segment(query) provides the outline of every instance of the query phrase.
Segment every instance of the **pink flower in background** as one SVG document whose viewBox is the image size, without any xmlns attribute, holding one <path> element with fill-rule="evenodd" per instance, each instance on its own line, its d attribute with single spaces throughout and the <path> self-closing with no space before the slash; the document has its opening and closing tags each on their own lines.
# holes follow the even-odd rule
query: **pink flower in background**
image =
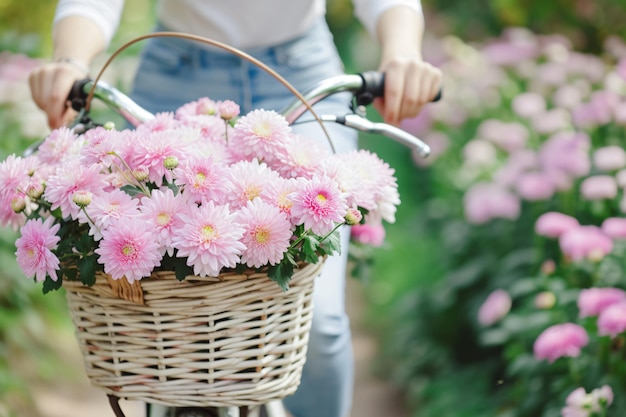
<svg viewBox="0 0 626 417">
<path fill-rule="evenodd" d="M 553 362 L 559 358 L 564 357 L 576 357 L 580 355 L 581 348 L 588 344 L 589 338 L 584 328 L 574 323 L 564 323 L 551 326 L 542 332 L 535 341 L 533 347 L 535 358 L 539 360 L 545 359 L 549 362 Z"/>
<path fill-rule="evenodd" d="M 565 401 L 566 405 L 561 411 L 562 417 L 591 417 L 592 413 L 600 413 L 612 404 L 614 396 L 611 386 L 605 385 L 595 389 L 591 393 L 587 393 L 583 387 L 580 387 L 572 391 L 567 397 Z"/>
<path fill-rule="evenodd" d="M 547 106 L 545 98 L 540 94 L 533 92 L 527 92 L 520 94 L 513 99 L 512 104 L 513 111 L 522 117 L 529 118 L 546 111 Z"/>
<path fill-rule="evenodd" d="M 626 125 L 626 102 L 621 102 L 617 104 L 616 104 L 613 110 L 613 118 L 615 122 L 616 123 L 620 125 Z"/>
<path fill-rule="evenodd" d="M 495 218 L 503 218 L 513 220 L 518 219 L 520 212 L 520 201 L 518 197 L 508 190 L 494 183 L 476 183 L 465 193 L 464 200 L 465 216 L 470 223 L 480 224 Z"/>
<path fill-rule="evenodd" d="M 479 138 L 490 141 L 504 151 L 511 153 L 524 149 L 528 139 L 529 135 L 528 129 L 522 124 L 515 122 L 506 122 L 496 119 L 488 119 L 481 122 L 478 128 L 477 134 Z"/>
<path fill-rule="evenodd" d="M 494 146 L 489 141 L 478 139 L 473 139 L 465 144 L 463 148 L 463 152 L 464 164 L 473 167 L 489 167 L 493 165 L 497 162 L 497 152 Z"/>
<path fill-rule="evenodd" d="M 624 58 L 620 59 L 616 67 L 615 66 L 615 71 L 620 77 L 626 81 L 626 57 L 622 57 Z"/>
<path fill-rule="evenodd" d="M 311 229 L 313 233 L 323 236 L 330 232 L 334 227 L 336 223 L 342 223 L 347 212 L 348 208 L 344 195 L 340 190 L 336 182 L 327 177 L 318 177 L 316 176 L 307 182 L 298 190 L 288 197 L 293 200 L 292 215 L 296 224 L 304 224 L 305 229 Z"/>
<path fill-rule="evenodd" d="M 595 200 L 612 199 L 616 197 L 618 192 L 617 182 L 613 176 L 603 175 L 595 175 L 587 178 L 583 180 L 580 186 L 580 189 L 582 197 L 587 200 Z"/>
<path fill-rule="evenodd" d="M 601 336 L 610 336 L 614 338 L 618 335 L 626 331 L 626 301 L 616 303 L 612 304 L 605 308 L 600 314 L 597 321 L 598 333 Z"/>
<path fill-rule="evenodd" d="M 570 229 L 562 234 L 559 239 L 559 244 L 563 253 L 572 260 L 577 261 L 587 258 L 597 260 L 602 258 L 608 254 L 613 250 L 613 240 L 605 234 L 599 227 L 593 226 L 580 226 Z"/>
<path fill-rule="evenodd" d="M 531 123 L 534 130 L 541 134 L 551 134 L 569 128 L 572 123 L 571 115 L 564 109 L 554 108 L 547 111 L 536 115 L 531 119 Z"/>
<path fill-rule="evenodd" d="M 53 224 L 54 219 L 50 217 L 44 221 L 37 219 L 28 220 L 20 230 L 21 237 L 16 240 L 16 259 L 18 264 L 26 276 L 30 278 L 35 277 L 36 281 L 43 282 L 48 274 L 53 281 L 57 281 L 57 270 L 59 270 L 59 259 L 52 251 L 56 248 L 61 238 L 55 234 L 60 230 L 60 224 Z"/>
<path fill-rule="evenodd" d="M 583 95 L 579 88 L 573 85 L 569 84 L 565 84 L 557 88 L 552 98 L 555 106 L 558 107 L 568 109 L 573 109 L 582 103 L 583 99 Z"/>
<path fill-rule="evenodd" d="M 601 226 L 602 231 L 608 236 L 614 239 L 626 239 L 626 218 L 618 217 L 612 217 L 604 220 Z"/>
<path fill-rule="evenodd" d="M 122 217 L 108 228 L 102 231 L 103 238 L 95 252 L 99 255 L 98 262 L 104 265 L 104 271 L 114 279 L 120 279 L 124 277 L 130 282 L 150 276 L 153 269 L 160 265 L 162 257 L 156 237 L 151 226 L 146 222 L 136 218 Z"/>
<path fill-rule="evenodd" d="M 541 146 L 539 153 L 539 160 L 544 170 L 554 170 L 561 171 L 573 178 L 579 178 L 588 174 L 591 168 L 591 161 L 588 153 L 591 143 L 589 136 L 582 132 L 559 132 L 548 138 Z"/>
<path fill-rule="evenodd" d="M 534 303 L 537 308 L 542 309 L 549 309 L 553 307 L 556 303 L 556 297 L 553 292 L 548 291 L 544 291 L 539 293 L 535 296 Z"/>
<path fill-rule="evenodd" d="M 433 120 L 430 108 L 426 107 L 415 117 L 401 120 L 400 128 L 416 136 L 420 137 L 432 131 Z"/>
<path fill-rule="evenodd" d="M 489 295 L 480 307 L 478 313 L 478 320 L 481 325 L 485 326 L 489 326 L 497 322 L 507 315 L 511 308 L 512 302 L 510 295 L 504 289 L 498 289 L 489 294 Z"/>
<path fill-rule="evenodd" d="M 554 195 L 555 187 L 551 180 L 551 177 L 545 173 L 541 172 L 528 172 L 520 175 L 517 180 L 516 186 L 516 190 L 523 199 L 530 201 L 535 201 L 548 200 Z"/>
<path fill-rule="evenodd" d="M 599 315 L 606 308 L 611 305 L 619 302 L 626 301 L 626 293 L 623 289 L 609 287 L 605 288 L 599 288 L 595 287 L 593 288 L 583 289 L 580 293 L 577 302 L 580 317 L 586 317 Z"/>
<path fill-rule="evenodd" d="M 497 170 L 494 176 L 495 182 L 504 187 L 513 187 L 519 176 L 528 171 L 539 168 L 539 162 L 537 154 L 533 150 L 527 149 L 521 149 L 511 153 L 503 166 Z"/>
<path fill-rule="evenodd" d="M 351 227 L 351 238 L 357 242 L 375 247 L 379 247 L 383 245 L 386 235 L 384 227 L 381 223 L 366 223 L 364 224 L 358 224 Z"/>
<path fill-rule="evenodd" d="M 241 261 L 251 267 L 258 268 L 266 264 L 275 265 L 281 261 L 290 245 L 290 240 L 292 236 L 291 223 L 278 207 L 268 204 L 257 198 L 250 202 L 237 213 L 237 222 L 245 229 L 241 242 L 247 247 L 242 251 Z"/>
<path fill-rule="evenodd" d="M 626 165 L 626 151 L 620 146 L 613 145 L 611 146 L 606 146 L 598 148 L 594 151 L 592 157 L 594 166 L 600 170 L 609 172 L 610 171 L 615 171 L 624 168 Z"/>
<path fill-rule="evenodd" d="M 521 40 L 509 41 L 504 40 L 493 42 L 483 48 L 482 52 L 486 59 L 492 64 L 502 66 L 511 66 L 526 60 L 535 58 L 538 53 L 537 44 L 530 39 L 526 40 Z"/>
<path fill-rule="evenodd" d="M 580 227 L 578 220 L 570 216 L 557 212 L 548 212 L 540 215 L 535 224 L 535 232 L 539 235 L 553 238 L 557 238 L 567 231 Z"/>
<path fill-rule="evenodd" d="M 428 166 L 435 162 L 439 156 L 443 154 L 450 146 L 450 139 L 445 133 L 434 130 L 423 135 L 421 139 L 430 146 L 431 152 L 429 156 L 425 158 L 416 151 L 412 151 L 412 158 L 416 165 L 422 167 Z"/>
<path fill-rule="evenodd" d="M 223 267 L 232 268 L 236 266 L 239 261 L 239 257 L 245 249 L 245 245 L 240 241 L 245 230 L 236 221 L 236 214 L 231 212 L 226 205 L 215 205 L 212 200 L 200 207 L 191 207 L 186 213 L 179 215 L 184 225 L 180 228 L 175 229 L 172 242 L 178 250 L 177 257 L 187 257 L 187 265 L 192 266 L 195 275 L 206 276 L 218 276 Z"/>
</svg>

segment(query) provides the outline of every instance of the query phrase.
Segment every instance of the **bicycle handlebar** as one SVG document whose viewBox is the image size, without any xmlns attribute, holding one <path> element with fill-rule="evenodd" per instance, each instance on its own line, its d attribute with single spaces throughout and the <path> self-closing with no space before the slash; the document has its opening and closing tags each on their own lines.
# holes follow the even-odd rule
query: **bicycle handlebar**
<svg viewBox="0 0 626 417">
<path fill-rule="evenodd" d="M 310 90 L 302 94 L 308 103 L 312 105 L 335 93 L 344 92 L 352 93 L 358 106 L 369 105 L 375 98 L 384 96 L 384 74 L 376 71 L 370 71 L 357 74 L 347 74 L 328 78 Z M 343 115 L 321 115 L 322 121 L 335 122 L 362 132 L 380 134 L 384 135 L 414 150 L 424 157 L 431 153 L 428 145 L 410 133 L 391 125 L 384 123 L 376 123 L 355 113 Z M 141 107 L 120 91 L 104 82 L 99 81 L 93 90 L 93 96 L 103 102 L 134 126 L 153 119 L 154 115 Z M 88 93 L 93 87 L 93 80 L 86 79 L 75 82 L 68 99 L 75 110 L 80 111 L 86 109 L 86 100 Z M 287 120 L 290 125 L 307 111 L 307 107 L 298 99 L 294 100 L 280 112 Z M 442 95 L 441 89 L 432 101 L 438 101 Z"/>
</svg>

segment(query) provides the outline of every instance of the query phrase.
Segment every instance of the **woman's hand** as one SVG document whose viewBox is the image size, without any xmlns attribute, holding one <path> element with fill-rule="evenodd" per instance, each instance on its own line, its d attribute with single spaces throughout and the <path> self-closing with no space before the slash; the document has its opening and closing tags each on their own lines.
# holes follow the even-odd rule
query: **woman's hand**
<svg viewBox="0 0 626 417">
<path fill-rule="evenodd" d="M 72 120 L 76 113 L 71 107 L 67 99 L 72 86 L 75 81 L 85 78 L 87 75 L 86 71 L 79 68 L 75 65 L 65 62 L 55 62 L 53 63 L 46 63 L 32 71 L 29 77 L 29 83 L 32 97 L 37 106 L 47 114 L 48 119 L 48 123 L 51 129 L 55 129 L 66 124 Z"/>
<path fill-rule="evenodd" d="M 385 73 L 385 93 L 384 98 L 375 100 L 374 105 L 387 123 L 398 125 L 402 119 L 415 117 L 421 110 L 424 105 L 431 102 L 435 98 L 442 86 L 442 71 L 417 57 L 394 56 L 381 64 L 379 70 Z"/>
</svg>

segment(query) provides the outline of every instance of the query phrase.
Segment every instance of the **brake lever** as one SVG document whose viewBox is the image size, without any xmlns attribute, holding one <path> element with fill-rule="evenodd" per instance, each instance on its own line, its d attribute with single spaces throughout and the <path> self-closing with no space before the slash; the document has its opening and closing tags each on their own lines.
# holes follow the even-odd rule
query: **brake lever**
<svg viewBox="0 0 626 417">
<path fill-rule="evenodd" d="M 381 134 L 395 141 L 416 151 L 421 157 L 427 157 L 431 151 L 430 146 L 412 134 L 394 126 L 384 123 L 373 122 L 364 117 L 352 113 L 344 116 L 339 116 L 325 115 L 321 117 L 323 121 L 335 122 L 362 132 L 378 134 Z"/>
</svg>

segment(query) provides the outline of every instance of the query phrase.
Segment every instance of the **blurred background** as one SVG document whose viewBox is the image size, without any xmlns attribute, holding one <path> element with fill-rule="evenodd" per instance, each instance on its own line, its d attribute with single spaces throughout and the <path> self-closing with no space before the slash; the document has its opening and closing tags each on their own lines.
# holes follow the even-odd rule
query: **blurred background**
<svg viewBox="0 0 626 417">
<path fill-rule="evenodd" d="M 424 47 L 425 58 L 444 70 L 444 100 L 425 109 L 417 119 L 404 121 L 403 127 L 427 141 L 433 149 L 431 157 L 422 160 L 400 146 L 363 136 L 361 146 L 374 150 L 396 171 L 402 202 L 394 225 L 387 225 L 385 245 L 374 248 L 355 241 L 351 249 L 354 279 L 360 292 L 359 319 L 378 346 L 370 367 L 378 379 L 391 386 L 406 415 L 425 417 L 558 417 L 571 391 L 582 386 L 587 392 L 608 383 L 616 394 L 606 416 L 626 416 L 626 374 L 623 336 L 598 336 L 596 322 L 581 322 L 592 339 L 582 354 L 550 363 L 533 355 L 533 343 L 543 330 L 556 323 L 580 321 L 575 302 L 582 289 L 592 286 L 624 287 L 624 236 L 615 235 L 611 252 L 575 259 L 564 255 L 556 241 L 534 233 L 537 219 L 547 212 L 561 212 L 586 225 L 600 226 L 608 218 L 622 218 L 626 210 L 623 150 L 626 120 L 626 0 L 438 0 L 423 0 L 427 25 Z M 24 278 L 14 260 L 16 231 L 0 230 L 0 416 L 41 416 L 42 398 L 32 398 L 41 386 L 59 385 L 60 378 L 77 378 L 83 370 L 67 368 L 67 357 L 76 354 L 62 291 L 42 296 L 41 287 Z M 26 82 L 29 71 L 51 55 L 50 32 L 55 3 L 44 0 L 0 1 L 0 157 L 20 152 L 29 144 L 48 133 L 45 118 L 32 104 Z M 375 68 L 378 50 L 352 15 L 350 0 L 328 0 L 328 17 L 349 73 Z M 147 0 L 127 1 L 123 22 L 109 51 L 151 30 L 154 4 Z M 124 90 L 129 86 L 140 44 L 124 52 L 105 73 L 104 79 Z M 585 193 L 585 180 L 606 177 L 609 191 L 601 196 Z M 600 155 L 608 155 L 613 162 L 604 164 Z M 489 295 L 505 294 L 498 303 Z"/>
</svg>

